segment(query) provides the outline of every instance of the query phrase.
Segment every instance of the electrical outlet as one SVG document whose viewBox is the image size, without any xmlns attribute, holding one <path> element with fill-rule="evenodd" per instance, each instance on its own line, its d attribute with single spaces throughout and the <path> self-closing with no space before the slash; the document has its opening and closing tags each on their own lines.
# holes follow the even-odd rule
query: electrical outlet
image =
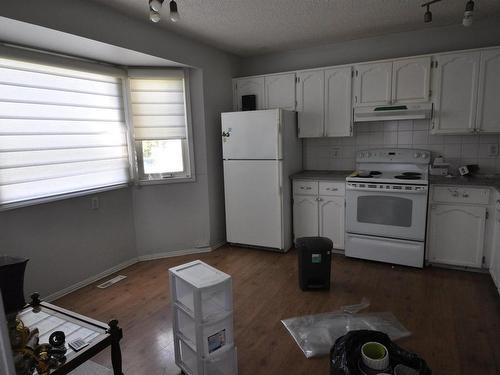
<svg viewBox="0 0 500 375">
<path fill-rule="evenodd" d="M 99 197 L 92 197 L 91 200 L 91 208 L 92 210 L 96 210 L 99 209 L 100 204 L 99 199 Z"/>
<path fill-rule="evenodd" d="M 495 157 L 493 156 L 498 156 L 499 153 L 498 144 L 490 144 L 486 147 L 488 147 L 488 156 Z"/>
<path fill-rule="evenodd" d="M 331 151 L 331 157 L 334 158 L 339 158 L 340 156 L 340 148 L 332 148 Z"/>
</svg>

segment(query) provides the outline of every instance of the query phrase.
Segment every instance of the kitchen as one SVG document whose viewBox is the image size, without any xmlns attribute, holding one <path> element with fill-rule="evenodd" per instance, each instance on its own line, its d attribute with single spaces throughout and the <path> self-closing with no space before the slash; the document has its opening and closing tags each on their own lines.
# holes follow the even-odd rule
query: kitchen
<svg viewBox="0 0 500 375">
<path fill-rule="evenodd" d="M 319 235 L 331 238 L 335 249 L 350 256 L 418 267 L 424 267 L 424 259 L 429 264 L 490 272 L 498 287 L 500 257 L 495 250 L 498 245 L 499 200 L 498 179 L 495 175 L 500 169 L 498 154 L 500 115 L 496 99 L 500 96 L 500 48 L 492 48 L 456 51 L 308 70 L 233 79 L 234 98 L 233 109 L 246 110 L 245 101 L 252 97 L 256 109 L 281 108 L 297 111 L 298 137 L 303 139 L 304 171 L 290 176 L 293 180 L 293 224 L 294 238 Z M 479 165 L 479 174 L 457 177 L 460 165 Z M 437 173 L 429 173 L 440 165 L 430 167 L 436 158 L 445 166 Z M 380 195 L 380 199 L 369 204 L 367 196 Z M 384 217 L 383 209 L 393 212 L 393 217 Z M 390 243 L 380 241 L 381 236 L 396 240 Z M 403 243 L 405 239 L 421 241 L 417 243 Z M 358 206 L 365 199 L 365 206 Z"/>
<path fill-rule="evenodd" d="M 232 363 L 224 374 L 266 374 L 331 373 L 329 357 L 310 359 L 286 329 L 285 320 L 328 314 L 391 314 L 406 333 L 394 343 L 422 358 L 438 374 L 497 374 L 500 366 L 495 343 L 500 328 L 500 105 L 500 5 L 493 0 L 470 1 L 448 0 L 425 2 L 344 0 L 332 2 L 281 1 L 99 0 L 54 0 L 44 2 L 5 0 L 0 6 L 0 188 L 0 254 L 27 259 L 24 298 L 37 291 L 43 301 L 102 322 L 120 321 L 123 374 L 156 374 L 207 373 L 203 368 Z M 175 299 L 168 270 L 199 260 L 221 272 L 233 291 L 224 290 L 226 311 L 198 324 L 218 332 L 203 332 L 206 353 L 198 359 L 199 339 L 193 330 L 181 331 L 195 314 Z M 305 292 L 301 284 L 301 250 L 295 241 L 307 236 L 324 237 L 334 247 L 325 258 L 310 257 L 311 262 L 329 260 L 328 290 Z M 94 368 L 108 374 L 115 366 L 109 352 L 91 358 Z M 52 182 L 67 175 L 67 185 Z M 43 74 L 55 76 L 56 80 L 44 81 Z"/>
</svg>

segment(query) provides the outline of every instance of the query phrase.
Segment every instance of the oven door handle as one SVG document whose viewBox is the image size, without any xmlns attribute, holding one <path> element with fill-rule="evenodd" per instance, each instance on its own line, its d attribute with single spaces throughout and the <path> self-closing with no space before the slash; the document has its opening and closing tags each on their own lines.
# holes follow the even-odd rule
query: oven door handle
<svg viewBox="0 0 500 375">
<path fill-rule="evenodd" d="M 384 192 L 391 194 L 425 194 L 427 193 L 427 189 L 426 187 L 422 189 L 418 190 L 408 190 L 400 189 L 402 190 L 395 189 L 391 189 L 369 188 L 365 188 L 353 187 L 347 186 L 346 189 L 350 191 L 360 191 L 377 193 Z"/>
</svg>

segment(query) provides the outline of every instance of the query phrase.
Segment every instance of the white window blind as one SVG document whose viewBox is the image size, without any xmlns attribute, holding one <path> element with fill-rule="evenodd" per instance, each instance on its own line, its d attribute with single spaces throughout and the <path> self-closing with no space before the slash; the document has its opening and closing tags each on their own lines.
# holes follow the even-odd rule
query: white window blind
<svg viewBox="0 0 500 375">
<path fill-rule="evenodd" d="M 184 70 L 164 70 L 133 69 L 129 71 L 130 98 L 132 119 L 134 126 L 134 137 L 136 149 L 138 180 L 142 183 L 158 181 L 166 182 L 176 180 L 190 179 L 194 170 L 192 163 L 192 141 L 190 137 L 189 104 L 189 96 L 186 91 L 187 81 Z"/>
<path fill-rule="evenodd" d="M 186 115 L 184 85 L 184 77 L 182 72 L 169 73 L 168 78 L 130 78 L 130 88 L 135 140 L 152 140 L 185 139 L 187 136 L 186 125 Z"/>
<path fill-rule="evenodd" d="M 8 59 L 0 58 L 0 205 L 123 184 L 129 181 L 130 168 L 127 144 L 127 130 L 124 117 L 121 79 L 110 75 L 91 73 Z"/>
</svg>

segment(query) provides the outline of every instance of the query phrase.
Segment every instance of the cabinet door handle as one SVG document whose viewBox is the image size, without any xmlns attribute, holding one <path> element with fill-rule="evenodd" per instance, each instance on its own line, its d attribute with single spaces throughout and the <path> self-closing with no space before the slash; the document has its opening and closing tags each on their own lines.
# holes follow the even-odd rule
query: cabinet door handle
<svg viewBox="0 0 500 375">
<path fill-rule="evenodd" d="M 327 191 L 338 191 L 338 188 L 326 188 Z"/>
<path fill-rule="evenodd" d="M 462 197 L 467 198 L 469 197 L 469 194 L 465 193 L 463 193 Z"/>
</svg>

